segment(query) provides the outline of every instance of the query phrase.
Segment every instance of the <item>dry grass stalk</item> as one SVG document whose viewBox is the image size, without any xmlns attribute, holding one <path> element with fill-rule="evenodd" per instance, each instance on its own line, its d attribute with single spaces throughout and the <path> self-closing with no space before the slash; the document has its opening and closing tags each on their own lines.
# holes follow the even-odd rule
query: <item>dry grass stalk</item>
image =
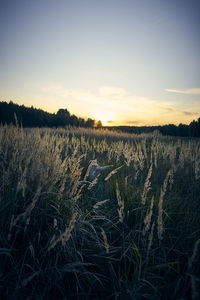
<svg viewBox="0 0 200 300">
<path fill-rule="evenodd" d="M 119 220 L 122 224 L 123 223 L 124 211 L 124 202 L 121 198 L 120 192 L 119 189 L 118 182 L 116 182 L 116 192 L 117 200 L 119 208 L 118 210 Z"/>
<path fill-rule="evenodd" d="M 11 237 L 11 232 L 13 227 L 14 219 L 14 215 L 12 215 L 10 225 L 8 236 L 8 241 L 10 241 Z"/>
<path fill-rule="evenodd" d="M 97 209 L 102 205 L 109 201 L 111 199 L 105 199 L 107 200 L 103 200 L 96 203 L 93 207 L 93 209 Z"/>
<path fill-rule="evenodd" d="M 109 246 L 106 233 L 105 232 L 103 228 L 101 226 L 101 233 L 103 237 L 104 242 L 104 246 L 106 250 L 106 253 L 109 254 Z"/>
<path fill-rule="evenodd" d="M 88 177 L 93 166 L 93 165 L 97 164 L 97 160 L 95 159 L 96 160 L 91 160 L 85 175 L 83 180 L 86 181 Z"/>
<path fill-rule="evenodd" d="M 29 161 L 26 162 L 27 165 L 26 165 L 22 175 L 21 176 L 20 180 L 18 182 L 16 192 L 17 194 L 21 189 L 22 191 L 22 196 L 25 197 L 25 193 L 27 185 L 26 182 L 26 180 L 28 168 L 27 166 L 30 160 L 29 158 Z"/>
<path fill-rule="evenodd" d="M 125 177 L 124 180 L 124 185 L 125 191 L 127 194 L 128 186 L 128 178 L 130 178 L 130 175 L 129 175 Z"/>
<path fill-rule="evenodd" d="M 81 178 L 81 174 L 82 168 L 81 170 L 79 166 L 81 161 L 73 159 L 72 161 L 73 167 L 71 165 L 70 170 L 71 186 L 71 191 L 69 195 L 70 198 L 76 197 L 79 189 L 79 187 Z"/>
<path fill-rule="evenodd" d="M 149 253 L 153 243 L 153 238 L 155 225 L 155 221 L 154 221 L 151 227 L 151 228 L 148 238 L 147 255 L 146 253 L 146 264 L 148 264 L 149 257 Z"/>
<path fill-rule="evenodd" d="M 125 149 L 123 149 L 123 153 L 125 160 L 126 165 L 129 166 L 130 166 L 132 160 L 133 162 L 135 155 L 135 153 L 133 153 L 129 147 L 128 148 L 126 143 L 125 145 Z"/>
<path fill-rule="evenodd" d="M 88 189 L 89 190 L 91 190 L 93 186 L 95 186 L 97 184 L 99 176 L 101 175 L 99 174 L 98 173 L 97 177 L 95 177 L 93 181 L 89 184 Z"/>
<path fill-rule="evenodd" d="M 38 276 L 39 272 L 36 272 L 34 273 L 30 276 L 22 281 L 22 286 L 25 287 L 31 280 L 32 282 L 32 279 L 36 276 Z"/>
<path fill-rule="evenodd" d="M 151 184 L 150 179 L 152 172 L 152 165 L 151 165 L 148 172 L 147 177 L 145 181 L 144 188 L 142 196 L 142 204 L 145 205 L 148 191 L 151 189 Z"/>
<path fill-rule="evenodd" d="M 150 207 L 145 217 L 144 222 L 143 235 L 147 234 L 146 233 L 150 228 L 151 221 L 153 208 L 154 202 L 154 196 L 152 196 L 151 203 Z"/>
<path fill-rule="evenodd" d="M 152 225 L 150 233 L 148 239 L 148 246 L 147 250 L 148 252 L 147 257 L 148 255 L 150 250 L 153 242 L 153 236 L 155 224 L 155 220 Z"/>
<path fill-rule="evenodd" d="M 163 209 L 163 199 L 167 189 L 167 185 L 170 177 L 171 179 L 173 174 L 172 170 L 169 170 L 167 174 L 162 187 L 161 186 L 160 199 L 159 197 L 158 214 L 157 225 L 158 237 L 160 241 L 162 239 L 162 235 L 164 230 L 163 225 L 162 213 Z"/>
<path fill-rule="evenodd" d="M 110 179 L 112 176 L 112 175 L 116 174 L 118 170 L 122 168 L 123 165 L 113 170 L 108 174 L 104 180 L 106 181 Z"/>
<path fill-rule="evenodd" d="M 195 159 L 195 169 L 194 167 L 195 174 L 195 178 L 197 181 L 200 177 L 200 159 Z"/>
<path fill-rule="evenodd" d="M 72 197 L 73 201 L 73 203 L 76 203 L 79 198 L 81 197 L 81 193 L 83 189 L 85 186 L 85 184 L 83 184 L 77 191 L 76 195 Z"/>
<path fill-rule="evenodd" d="M 76 220 L 76 218 L 78 214 L 79 213 L 74 213 L 70 221 L 69 225 L 66 229 L 56 240 L 54 238 L 51 242 L 50 246 L 49 246 L 47 251 L 49 251 L 53 248 L 54 248 L 57 243 L 61 241 L 62 245 L 63 246 L 64 246 L 71 236 L 71 233 L 74 228 Z"/>
<path fill-rule="evenodd" d="M 32 200 L 32 201 L 27 207 L 24 213 L 19 214 L 14 220 L 14 216 L 12 216 L 8 237 L 8 240 L 10 240 L 11 236 L 11 232 L 13 227 L 16 226 L 16 225 L 20 219 L 23 219 L 23 222 L 25 219 L 25 229 L 23 230 L 26 230 L 27 226 L 28 226 L 30 221 L 30 217 L 31 213 L 35 206 L 37 201 L 39 198 L 41 191 L 41 186 L 39 186 Z"/>
<path fill-rule="evenodd" d="M 200 239 L 198 239 L 195 244 L 194 248 L 193 253 L 189 260 L 189 267 L 192 268 L 192 266 L 195 261 L 196 257 L 199 252 L 200 248 L 199 250 L 200 244 Z"/>
<path fill-rule="evenodd" d="M 56 218 L 54 218 L 53 223 L 54 228 L 57 229 L 58 229 L 58 223 Z"/>
</svg>

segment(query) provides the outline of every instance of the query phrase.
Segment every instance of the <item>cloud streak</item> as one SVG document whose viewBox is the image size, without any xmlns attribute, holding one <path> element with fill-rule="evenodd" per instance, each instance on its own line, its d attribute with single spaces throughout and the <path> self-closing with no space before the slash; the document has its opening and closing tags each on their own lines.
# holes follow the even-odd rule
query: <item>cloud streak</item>
<svg viewBox="0 0 200 300">
<path fill-rule="evenodd" d="M 57 85 L 51 85 L 41 88 L 43 95 L 46 99 L 54 97 L 57 103 L 58 108 L 64 107 L 68 108 L 70 112 L 82 117 L 91 117 L 98 120 L 102 120 L 104 124 L 123 125 L 136 125 L 140 126 L 145 125 L 153 125 L 184 122 L 189 123 L 195 116 L 199 115 L 200 109 L 199 105 L 195 104 L 191 105 L 191 102 L 182 109 L 181 108 L 180 101 L 178 102 L 163 101 L 137 96 L 120 87 L 104 86 L 99 88 L 94 91 L 88 90 L 68 89 L 63 86 Z"/>
<path fill-rule="evenodd" d="M 165 89 L 165 91 L 173 93 L 178 93 L 192 95 L 200 95 L 200 88 L 191 88 L 187 89 Z"/>
<path fill-rule="evenodd" d="M 182 110 L 169 107 L 164 107 L 160 106 L 161 109 L 165 111 L 171 113 L 169 112 L 174 113 L 179 113 L 185 115 L 192 116 L 199 115 L 199 114 L 198 112 L 194 112 L 186 111 Z"/>
</svg>

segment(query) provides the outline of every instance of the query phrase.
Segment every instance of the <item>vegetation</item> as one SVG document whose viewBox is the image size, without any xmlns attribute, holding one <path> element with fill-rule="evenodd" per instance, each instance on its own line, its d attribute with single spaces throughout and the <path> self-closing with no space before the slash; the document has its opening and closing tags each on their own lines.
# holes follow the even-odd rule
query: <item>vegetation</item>
<svg viewBox="0 0 200 300">
<path fill-rule="evenodd" d="M 0 127 L 0 174 L 1 178 L 0 193 L 1 209 L 0 228 L 0 296 L 7 299 L 162 299 L 199 299 L 200 217 L 200 143 L 199 139 L 187 139 L 161 136 L 158 132 L 146 135 L 123 134 L 102 130 L 70 128 L 63 129 L 25 128 L 5 125 Z M 91 168 L 97 163 L 110 166 L 93 179 L 89 179 Z"/>
<path fill-rule="evenodd" d="M 10 103 L 4 102 L 0 102 L 0 123 L 5 124 L 16 124 L 16 117 L 20 125 L 21 124 L 24 127 L 60 127 L 71 126 L 91 128 L 95 127 L 102 128 L 102 123 L 89 118 L 85 120 L 74 115 L 71 115 L 67 109 L 59 109 L 57 113 L 55 114 L 48 113 L 40 109 L 26 107 L 23 105 L 14 104 L 11 100 Z M 178 126 L 171 124 L 160 126 L 130 126 L 106 127 L 112 130 L 118 130 L 127 133 L 141 134 L 142 133 L 149 133 L 153 132 L 157 130 L 164 135 L 178 136 L 187 137 L 200 137 L 200 117 L 197 121 L 193 120 L 189 125 L 179 124 Z"/>
<path fill-rule="evenodd" d="M 95 127 L 98 128 L 102 128 L 102 124 L 100 120 L 96 121 L 90 118 L 86 120 L 70 114 L 70 112 L 66 109 L 59 109 L 57 113 L 55 114 L 48 113 L 40 109 L 25 107 L 24 105 L 20 105 L 14 104 L 12 101 L 8 103 L 6 102 L 0 102 L 0 124 L 16 124 L 16 117 L 20 125 L 21 124 L 24 127 L 61 127 L 70 126 L 91 128 Z M 143 133 L 149 133 L 153 132 L 157 130 L 164 135 L 188 137 L 200 137 L 200 117 L 197 121 L 193 120 L 189 125 L 181 124 L 177 126 L 172 124 L 161 126 L 129 126 L 107 127 L 111 130 L 116 130 L 128 133 L 140 134 Z"/>
<path fill-rule="evenodd" d="M 5 102 L 0 102 L 0 123 L 5 124 L 15 124 L 17 119 L 19 123 L 24 127 L 63 127 L 71 125 L 71 126 L 84 127 L 102 127 L 101 121 L 96 122 L 96 121 L 90 118 L 86 120 L 70 114 L 70 112 L 66 109 L 59 109 L 57 113 L 49 113 L 44 111 L 40 109 L 26 107 L 23 105 L 14 104 L 11 100 L 9 103 Z"/>
<path fill-rule="evenodd" d="M 200 119 L 199 117 L 197 121 L 193 120 L 189 125 L 182 124 L 182 123 L 177 126 L 173 124 L 171 124 L 160 126 L 126 126 L 110 127 L 110 129 L 121 130 L 119 131 L 130 133 L 138 134 L 145 133 L 149 133 L 158 130 L 161 134 L 166 135 L 175 136 L 188 137 L 186 136 L 193 137 L 200 137 Z"/>
</svg>

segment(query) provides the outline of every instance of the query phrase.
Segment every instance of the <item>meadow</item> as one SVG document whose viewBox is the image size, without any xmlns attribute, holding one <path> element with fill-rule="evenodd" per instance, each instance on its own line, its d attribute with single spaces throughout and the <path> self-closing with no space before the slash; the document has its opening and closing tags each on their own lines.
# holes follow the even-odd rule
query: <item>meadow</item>
<svg viewBox="0 0 200 300">
<path fill-rule="evenodd" d="M 183 138 L 163 136 L 156 132 L 149 134 L 134 135 L 100 129 L 62 128 L 55 129 L 43 128 L 22 128 L 18 126 L 5 125 L 0 127 L 0 174 L 1 178 L 0 189 L 0 291 L 1 299 L 149 299 L 200 299 L 200 164 L 200 140 L 196 138 Z M 96 161 L 101 166 L 110 166 L 91 180 L 90 172 Z"/>
</svg>

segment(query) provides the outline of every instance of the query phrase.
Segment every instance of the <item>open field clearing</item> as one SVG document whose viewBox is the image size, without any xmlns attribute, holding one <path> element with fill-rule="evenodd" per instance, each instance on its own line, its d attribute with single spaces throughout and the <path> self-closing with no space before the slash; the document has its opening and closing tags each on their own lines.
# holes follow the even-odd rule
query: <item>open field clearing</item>
<svg viewBox="0 0 200 300">
<path fill-rule="evenodd" d="M 68 128 L 64 129 L 24 129 L 12 126 L 1 126 L 0 131 L 0 208 L 1 212 L 0 225 L 0 295 L 1 299 L 138 299 L 200 299 L 200 139 L 164 137 L 157 132 L 147 135 L 133 135 L 101 130 Z"/>
</svg>

